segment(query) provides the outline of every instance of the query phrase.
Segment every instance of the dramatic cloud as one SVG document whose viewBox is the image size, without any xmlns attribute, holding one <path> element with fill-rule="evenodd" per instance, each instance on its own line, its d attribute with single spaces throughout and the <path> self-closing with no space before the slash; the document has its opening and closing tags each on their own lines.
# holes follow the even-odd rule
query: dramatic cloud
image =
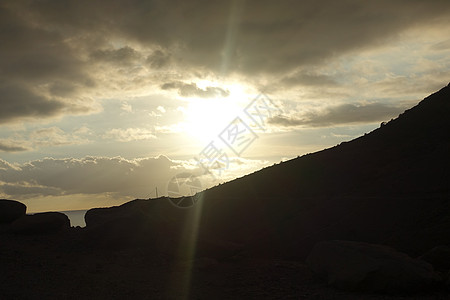
<svg viewBox="0 0 450 300">
<path fill-rule="evenodd" d="M 337 84 L 336 80 L 331 76 L 321 74 L 301 73 L 297 73 L 293 75 L 285 77 L 280 81 L 285 85 L 290 86 L 295 85 L 314 86 L 318 86 L 322 85 L 327 86 L 332 86 Z"/>
<path fill-rule="evenodd" d="M 25 151 L 29 150 L 29 148 L 21 146 L 15 145 L 16 144 L 9 142 L 11 141 L 4 141 L 0 140 L 0 153 L 1 151 L 6 152 L 18 152 Z"/>
<path fill-rule="evenodd" d="M 119 129 L 115 128 L 117 129 L 112 129 L 107 132 L 104 136 L 104 138 L 109 139 L 113 139 L 122 142 L 127 142 L 137 140 L 155 139 L 156 137 L 151 130 L 142 129 L 140 128 L 135 128 Z"/>
<path fill-rule="evenodd" d="M 190 157 L 205 146 L 199 144 L 213 124 L 221 127 L 242 110 L 239 105 L 263 92 L 283 108 L 284 115 L 270 119 L 273 130 L 265 132 L 277 142 L 261 143 L 258 157 L 305 153 L 304 149 L 319 149 L 335 143 L 339 137 L 330 138 L 331 125 L 358 124 L 351 137 L 362 133 L 373 123 L 388 120 L 447 83 L 450 75 L 450 1 L 442 0 L 421 1 L 403 0 L 357 1 L 352 0 L 286 1 L 253 0 L 241 1 L 199 0 L 186 1 L 132 0 L 21 0 L 0 2 L 0 150 L 0 185 L 4 196 L 23 197 L 110 193 L 137 197 L 146 195 L 151 185 L 164 186 L 174 171 L 192 170 L 191 162 L 170 160 L 164 157 L 137 159 L 131 158 L 170 153 L 174 157 Z M 228 180 L 264 163 L 248 161 L 234 162 L 242 168 L 229 173 Z M 295 137 L 297 127 L 309 128 L 310 136 Z M 293 140 L 302 140 L 304 145 L 294 145 Z M 108 158 L 103 156 L 118 156 L 130 158 Z M 340 128 L 336 134 L 347 134 Z"/>
<path fill-rule="evenodd" d="M 79 144 L 88 142 L 83 138 L 75 134 L 69 134 L 65 132 L 61 129 L 57 127 L 51 127 L 49 128 L 44 128 L 33 131 L 30 135 L 30 138 L 36 146 L 58 146 Z M 79 131 L 78 134 L 83 134 L 83 131 Z"/>
<path fill-rule="evenodd" d="M 261 77 L 284 78 L 281 82 L 287 86 L 298 85 L 318 86 L 336 84 L 336 77 L 307 70 L 328 65 L 341 56 L 370 49 L 382 48 L 409 29 L 431 30 L 436 37 L 440 30 L 447 32 L 450 16 L 450 2 L 437 0 L 424 2 L 403 0 L 391 1 L 383 0 L 372 3 L 349 1 L 285 1 L 275 4 L 271 1 L 161 1 L 119 0 L 112 3 L 88 0 L 47 0 L 33 1 L 3 2 L 0 6 L 0 52 L 1 105 L 0 122 L 8 122 L 32 116 L 44 118 L 65 114 L 89 113 L 98 110 L 92 101 L 84 102 L 93 96 L 141 89 L 145 86 L 177 90 L 180 95 L 202 97 L 227 96 L 229 92 L 219 87 L 200 88 L 194 83 L 182 83 L 203 76 L 226 76 L 235 74 L 247 77 L 247 81 L 256 83 Z M 448 37 L 431 46 L 431 51 L 448 51 Z"/>
<path fill-rule="evenodd" d="M 34 118 L 54 116 L 62 112 L 67 107 L 64 103 L 54 100 L 49 100 L 28 90 L 24 87 L 12 86 L 0 86 L 0 104 L 1 108 L 0 113 L 0 123 L 5 123 L 16 119 L 17 118 L 32 117 Z"/>
<path fill-rule="evenodd" d="M 61 35 L 53 30 L 49 30 L 34 22 L 27 12 L 30 7 L 22 7 L 22 3 L 1 3 L 0 8 L 0 38 L 3 42 L 0 45 L 0 88 L 0 104 L 2 108 L 0 112 L 0 123 L 4 123 L 29 118 L 40 118 L 53 117 L 57 115 L 84 113 L 91 111 L 90 104 L 77 97 L 70 99 L 56 98 L 65 95 L 71 95 L 80 87 L 87 88 L 94 84 L 86 69 L 77 52 L 64 41 L 69 37 Z"/>
<path fill-rule="evenodd" d="M 72 133 L 67 133 L 60 128 L 53 126 L 55 127 L 39 128 L 28 133 L 16 134 L 6 139 L 0 139 L 0 152 L 15 152 L 35 150 L 42 147 L 49 147 L 75 145 L 89 143 L 89 139 L 85 137 L 92 134 L 88 128 L 84 127 L 79 128 Z"/>
<path fill-rule="evenodd" d="M 229 95 L 229 91 L 223 89 L 219 87 L 211 87 L 209 86 L 204 89 L 199 88 L 195 83 L 171 82 L 170 83 L 166 83 L 161 86 L 162 90 L 167 90 L 176 89 L 181 96 L 186 97 L 197 97 L 208 98 L 220 96 L 221 97 L 226 97 Z"/>
<path fill-rule="evenodd" d="M 140 54 L 137 51 L 127 46 L 116 50 L 109 50 L 111 49 L 103 50 L 98 50 L 91 54 L 91 58 L 95 61 L 104 61 L 112 63 L 118 65 L 129 65 L 135 62 L 140 58 Z"/>
<path fill-rule="evenodd" d="M 150 66 L 152 68 L 156 69 L 160 69 L 167 66 L 170 62 L 170 54 L 165 53 L 160 50 L 155 50 L 154 52 L 147 57 L 146 61 Z"/>
<path fill-rule="evenodd" d="M 403 107 L 396 107 L 380 103 L 372 103 L 370 104 L 363 105 L 351 104 L 344 104 L 327 108 L 326 110 L 317 112 L 310 112 L 298 117 L 293 116 L 289 117 L 283 116 L 277 116 L 270 119 L 269 124 L 285 127 L 305 126 L 322 127 L 356 123 L 368 123 L 388 120 L 393 117 L 404 111 L 409 106 Z"/>
<path fill-rule="evenodd" d="M 0 37 L 3 42 L 0 45 L 1 54 L 0 59 L 0 75 L 3 79 L 12 80 L 27 80 L 33 83 L 44 83 L 48 80 L 63 79 L 74 81 L 84 80 L 88 78 L 87 74 L 83 70 L 83 65 L 76 52 L 65 40 L 70 37 L 57 32 L 53 29 L 46 28 L 30 16 L 31 6 L 24 6 L 25 2 L 9 3 L 2 2 L 0 6 Z"/>
<path fill-rule="evenodd" d="M 161 157 L 136 160 L 128 160 L 118 157 L 114 158 L 96 157 L 86 157 L 82 159 L 58 159 L 46 158 L 42 160 L 33 161 L 14 169 L 4 161 L 4 168 L 0 169 L 0 181 L 4 183 L 0 187 L 5 194 L 15 197 L 26 197 L 55 195 L 78 194 L 118 193 L 125 195 L 141 195 L 149 192 L 155 182 L 167 181 L 178 172 L 172 168 L 183 166 L 183 164 L 172 161 L 165 157 Z"/>
</svg>

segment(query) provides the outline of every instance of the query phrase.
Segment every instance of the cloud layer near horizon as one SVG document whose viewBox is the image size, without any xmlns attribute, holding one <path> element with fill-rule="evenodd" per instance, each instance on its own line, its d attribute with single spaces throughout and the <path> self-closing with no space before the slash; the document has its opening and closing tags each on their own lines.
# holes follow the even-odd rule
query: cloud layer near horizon
<svg viewBox="0 0 450 300">
<path fill-rule="evenodd" d="M 269 162 L 255 160 L 251 161 L 240 158 L 234 158 L 230 164 L 231 168 L 223 172 L 224 178 L 214 178 L 210 176 L 192 160 L 188 161 L 174 160 L 162 156 L 137 159 L 127 159 L 120 157 L 98 157 L 90 156 L 79 159 L 71 158 L 60 159 L 48 158 L 31 161 L 22 165 L 12 164 L 0 159 L 0 197 L 7 197 L 15 199 L 26 199 L 49 196 L 60 196 L 82 194 L 107 194 L 112 198 L 122 197 L 147 198 L 151 196 L 157 186 L 161 195 L 167 195 L 167 186 L 170 179 L 176 175 L 188 173 L 199 178 L 204 189 L 236 176 L 240 176 L 265 166 Z"/>
<path fill-rule="evenodd" d="M 0 170 L 1 191 L 10 197 L 29 198 L 43 196 L 57 196 L 75 194 L 92 194 L 111 193 L 117 196 L 144 195 L 148 194 L 153 190 L 157 183 L 161 184 L 165 180 L 167 181 L 178 172 L 184 172 L 189 168 L 193 173 L 192 166 L 171 160 L 163 156 L 155 158 L 129 160 L 118 157 L 113 158 L 101 157 L 87 157 L 80 159 L 69 158 L 65 159 L 59 159 L 47 158 L 30 162 L 17 167 L 3 161 Z"/>
</svg>

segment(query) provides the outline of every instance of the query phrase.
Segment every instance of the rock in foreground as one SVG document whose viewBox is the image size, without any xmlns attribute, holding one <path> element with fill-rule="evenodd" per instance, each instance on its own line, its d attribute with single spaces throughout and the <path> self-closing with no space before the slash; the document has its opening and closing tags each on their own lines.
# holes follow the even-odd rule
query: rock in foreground
<svg viewBox="0 0 450 300">
<path fill-rule="evenodd" d="M 351 290 L 392 293 L 401 292 L 411 292 L 425 290 L 429 288 L 439 280 L 438 276 L 434 271 L 431 265 L 423 261 L 411 258 L 407 255 L 399 252 L 389 247 L 358 242 L 342 241 L 325 241 L 317 244 L 313 249 L 306 261 L 309 267 L 319 276 L 325 279 L 331 285 L 344 290 Z"/>
<path fill-rule="evenodd" d="M 17 201 L 11 200 L 0 199 L 0 224 L 10 223 L 23 216 L 26 214 L 26 207 L 24 204 Z"/>
<path fill-rule="evenodd" d="M 38 213 L 31 215 L 26 215 L 15 221 L 11 224 L 11 232 L 18 234 L 40 234 L 55 233 L 70 228 L 70 220 L 65 214 L 57 212 L 47 212 L 43 213 Z"/>
<path fill-rule="evenodd" d="M 162 198 L 155 200 L 149 200 L 137 199 L 116 207 L 91 209 L 85 214 L 86 228 L 86 240 L 88 244 L 108 249 L 124 249 L 138 247 L 148 247 L 154 254 L 159 253 L 169 257 L 181 259 L 191 259 L 192 254 L 197 257 L 207 257 L 215 259 L 228 259 L 241 252 L 243 248 L 242 244 L 220 238 L 205 230 L 199 234 L 196 225 L 196 217 L 202 207 L 196 206 L 190 209 L 182 209 L 176 208 L 170 203 L 168 198 Z M 185 250 L 192 247 L 193 240 L 195 241 L 196 249 L 195 254 Z"/>
</svg>

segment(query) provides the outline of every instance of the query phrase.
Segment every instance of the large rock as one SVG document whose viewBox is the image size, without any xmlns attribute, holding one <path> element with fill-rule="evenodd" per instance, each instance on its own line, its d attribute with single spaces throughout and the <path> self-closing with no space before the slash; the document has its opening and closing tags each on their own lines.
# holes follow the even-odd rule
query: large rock
<svg viewBox="0 0 450 300">
<path fill-rule="evenodd" d="M 199 234 L 198 220 L 199 206 L 187 209 L 180 209 L 173 206 L 166 197 L 155 200 L 147 200 L 137 199 L 116 207 L 91 209 L 85 214 L 86 228 L 85 235 L 87 243 L 107 249 L 122 249 L 132 247 L 149 247 L 153 253 L 163 253 L 168 257 L 184 259 L 191 259 L 193 255 L 200 257 L 208 257 L 216 259 L 222 259 L 231 258 L 242 250 L 241 244 L 215 237 L 215 235 L 204 230 L 203 234 Z M 192 248 L 194 242 L 196 246 L 195 253 L 185 250 L 179 250 Z"/>
<path fill-rule="evenodd" d="M 444 272 L 449 270 L 450 268 L 450 247 L 448 246 L 437 246 L 432 249 L 419 258 L 433 265 L 433 267 L 437 270 Z"/>
<path fill-rule="evenodd" d="M 137 199 L 126 203 L 122 205 L 108 208 L 95 208 L 87 211 L 85 215 L 87 243 L 109 249 L 115 249 L 144 246 L 150 246 L 156 252 L 164 252 L 168 249 L 173 249 L 177 243 L 179 228 L 183 219 L 180 210 L 173 207 L 168 201 L 161 198 L 158 200 L 147 200 Z"/>
<path fill-rule="evenodd" d="M 70 228 L 70 222 L 69 218 L 65 214 L 57 212 L 46 212 L 42 213 L 38 213 L 31 215 L 26 215 L 15 221 L 11 224 L 11 232 L 19 234 L 41 234 L 54 233 L 62 231 Z"/>
<path fill-rule="evenodd" d="M 100 226 L 123 219 L 132 219 L 136 221 L 146 219 L 146 212 L 148 209 L 145 204 L 143 200 L 138 200 L 138 199 L 126 203 L 122 205 L 118 206 L 111 207 L 105 208 L 94 208 L 87 211 L 84 217 L 86 225 L 89 228 Z"/>
<path fill-rule="evenodd" d="M 11 200 L 0 199 L 0 224 L 10 223 L 23 216 L 26 214 L 26 207 L 24 204 L 17 201 Z"/>
<path fill-rule="evenodd" d="M 313 249 L 306 261 L 308 265 L 314 273 L 323 278 L 331 285 L 344 290 L 353 290 L 390 293 L 393 292 L 411 292 L 428 289 L 439 281 L 439 277 L 434 271 L 431 265 L 423 261 L 411 258 L 407 255 L 399 252 L 389 247 L 378 245 L 357 242 L 343 241 L 325 241 L 317 244 Z"/>
</svg>

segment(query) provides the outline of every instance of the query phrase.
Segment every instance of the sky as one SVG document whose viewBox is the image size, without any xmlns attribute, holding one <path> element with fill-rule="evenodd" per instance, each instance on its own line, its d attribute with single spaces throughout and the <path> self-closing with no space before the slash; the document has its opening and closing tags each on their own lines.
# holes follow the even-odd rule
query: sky
<svg viewBox="0 0 450 300">
<path fill-rule="evenodd" d="M 117 205 L 136 198 L 151 198 L 164 195 L 187 194 L 225 182 L 279 162 L 339 144 L 371 131 L 398 115 L 450 82 L 450 0 L 310 1 L 166 1 L 20 0 L 0 2 L 0 198 L 15 199 L 27 204 L 29 212 L 81 209 Z M 195 178 L 201 183 L 194 188 L 184 179 Z M 174 190 L 173 181 L 181 180 L 182 189 Z"/>
</svg>

